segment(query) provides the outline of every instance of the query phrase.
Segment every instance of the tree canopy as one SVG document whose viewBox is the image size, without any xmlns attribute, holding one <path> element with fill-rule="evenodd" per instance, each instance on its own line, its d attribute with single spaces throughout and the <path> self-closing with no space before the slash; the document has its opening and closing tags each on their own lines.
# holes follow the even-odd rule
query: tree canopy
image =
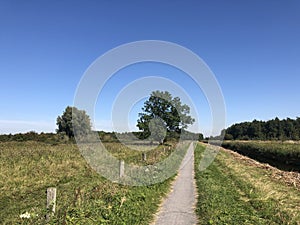
<svg viewBox="0 0 300 225">
<path fill-rule="evenodd" d="M 81 136 L 87 135 L 91 130 L 91 124 L 89 116 L 88 116 L 84 110 L 80 110 L 75 107 L 73 107 L 67 106 L 65 110 L 62 115 L 57 117 L 57 127 L 58 125 L 57 133 L 63 133 L 67 135 L 69 137 L 74 137 L 76 131 L 76 135 Z"/>
<path fill-rule="evenodd" d="M 143 111 L 142 113 L 139 113 L 139 118 L 137 121 L 137 126 L 143 133 L 144 138 L 151 136 L 158 141 L 162 141 L 161 139 L 164 137 L 166 132 L 175 132 L 180 133 L 182 129 L 186 129 L 189 125 L 194 123 L 195 119 L 189 115 L 190 111 L 190 107 L 186 104 L 182 104 L 179 97 L 173 97 L 169 92 L 165 91 L 155 91 L 151 93 L 149 100 L 144 102 Z"/>
<path fill-rule="evenodd" d="M 242 139 L 246 140 L 250 139 L 261 140 L 299 140 L 300 136 L 300 118 L 292 119 L 289 118 L 281 120 L 276 117 L 275 119 L 264 121 L 253 120 L 252 122 L 248 122 L 238 123 L 231 126 L 225 130 L 225 139 Z"/>
</svg>

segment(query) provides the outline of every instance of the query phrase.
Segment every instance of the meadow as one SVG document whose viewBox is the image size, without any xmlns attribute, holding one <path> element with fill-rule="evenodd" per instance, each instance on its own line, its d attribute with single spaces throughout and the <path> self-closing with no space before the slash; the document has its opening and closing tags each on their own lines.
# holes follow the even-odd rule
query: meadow
<svg viewBox="0 0 300 225">
<path fill-rule="evenodd" d="M 102 177 L 89 167 L 89 166 L 78 150 L 76 144 L 57 144 L 53 145 L 39 142 L 29 141 L 25 142 L 0 142 L 0 224 L 45 224 L 46 204 L 46 194 L 45 192 L 48 187 L 57 187 L 57 198 L 56 213 L 51 219 L 48 224 L 149 224 L 153 218 L 153 214 L 157 211 L 161 199 L 169 190 L 172 177 L 161 183 L 145 186 L 140 186 L 134 187 L 121 185 L 112 182 Z M 164 150 L 163 146 L 148 152 L 146 161 L 142 159 L 141 152 L 130 150 L 118 143 L 107 143 L 107 148 L 117 157 L 139 164 L 149 164 L 154 163 L 162 159 L 172 152 L 172 149 Z M 19 217 L 27 211 L 30 215 L 30 219 Z"/>
<path fill-rule="evenodd" d="M 142 186 L 128 186 L 115 183 L 102 177 L 92 169 L 80 153 L 77 145 L 70 143 L 47 143 L 32 141 L 10 142 L 0 142 L 0 224 L 148 224 L 152 222 L 162 200 L 170 190 L 172 180 L 174 180 L 175 175 L 160 183 Z M 299 224 L 300 218 L 300 185 L 294 182 L 300 174 L 296 172 L 285 172 L 260 163 L 231 151 L 222 149 L 213 162 L 206 170 L 200 171 L 198 166 L 206 146 L 199 142 L 195 150 L 195 175 L 198 192 L 196 211 L 198 216 L 199 224 Z M 159 146 L 150 150 L 151 146 L 139 146 L 140 151 L 133 150 L 119 143 L 112 143 L 106 142 L 105 146 L 108 151 L 117 158 L 126 162 L 138 165 L 150 165 L 162 161 L 174 153 L 174 143 Z M 56 212 L 49 222 L 45 222 L 46 208 L 46 192 L 47 187 L 57 187 L 57 199 Z M 285 174 L 293 174 L 295 179 L 290 181 L 284 179 Z M 20 218 L 20 215 L 28 212 L 31 218 Z M 180 157 L 176 157 L 173 165 L 178 165 Z M 146 157 L 142 156 L 147 151 Z M 180 153 L 184 155 L 184 150 Z"/>
</svg>

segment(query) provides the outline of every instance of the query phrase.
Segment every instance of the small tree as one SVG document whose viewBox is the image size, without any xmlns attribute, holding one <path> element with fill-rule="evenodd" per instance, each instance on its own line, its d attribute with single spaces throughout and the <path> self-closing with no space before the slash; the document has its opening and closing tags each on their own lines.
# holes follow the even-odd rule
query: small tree
<svg viewBox="0 0 300 225">
<path fill-rule="evenodd" d="M 76 131 L 76 135 L 83 136 L 89 134 L 91 131 L 91 124 L 89 116 L 88 116 L 84 110 L 80 110 L 75 107 L 72 107 L 68 106 L 63 113 L 63 115 L 57 117 L 57 123 L 56 123 L 58 126 L 57 133 L 62 133 L 66 134 L 70 138 L 75 136 Z"/>
</svg>

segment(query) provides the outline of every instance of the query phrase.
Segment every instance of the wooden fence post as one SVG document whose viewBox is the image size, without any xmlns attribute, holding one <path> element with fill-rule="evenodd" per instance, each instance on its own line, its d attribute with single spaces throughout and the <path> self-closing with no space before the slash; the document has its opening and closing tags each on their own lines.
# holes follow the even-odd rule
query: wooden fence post
<svg viewBox="0 0 300 225">
<path fill-rule="evenodd" d="M 51 216 L 53 216 L 55 212 L 56 200 L 56 188 L 52 187 L 48 188 L 47 189 L 47 211 L 48 211 L 46 216 L 46 220 L 49 221 Z"/>
<path fill-rule="evenodd" d="M 120 160 L 119 169 L 119 176 L 120 178 L 124 176 L 125 171 L 124 164 L 124 160 Z"/>
<path fill-rule="evenodd" d="M 142 153 L 142 160 L 145 161 L 146 161 L 147 155 L 146 157 L 146 152 Z"/>
</svg>

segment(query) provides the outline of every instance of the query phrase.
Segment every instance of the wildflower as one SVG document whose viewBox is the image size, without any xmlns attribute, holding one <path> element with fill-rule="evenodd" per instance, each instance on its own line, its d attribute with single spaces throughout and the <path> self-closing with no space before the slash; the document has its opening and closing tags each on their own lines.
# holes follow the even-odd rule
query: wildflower
<svg viewBox="0 0 300 225">
<path fill-rule="evenodd" d="M 26 212 L 22 214 L 21 213 L 20 218 L 24 219 L 23 218 L 29 219 L 31 215 L 29 214 L 31 213 Z"/>
</svg>

